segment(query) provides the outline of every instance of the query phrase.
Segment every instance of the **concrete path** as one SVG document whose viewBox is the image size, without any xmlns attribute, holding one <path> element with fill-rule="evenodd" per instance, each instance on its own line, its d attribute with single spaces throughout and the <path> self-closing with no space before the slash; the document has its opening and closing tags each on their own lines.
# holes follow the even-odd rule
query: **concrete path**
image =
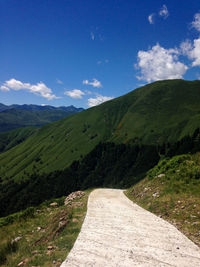
<svg viewBox="0 0 200 267">
<path fill-rule="evenodd" d="M 146 266 L 150 267 L 161 266 L 200 267 L 200 249 L 191 241 L 180 232 L 173 226 L 167 222 L 149 212 L 134 204 L 125 196 L 122 190 L 106 189 L 97 189 L 90 194 L 88 202 L 88 210 L 80 233 L 73 247 L 66 260 L 62 263 L 61 267 L 72 266 L 102 266 L 106 267 L 119 266 L 131 267 L 136 266 Z"/>
</svg>

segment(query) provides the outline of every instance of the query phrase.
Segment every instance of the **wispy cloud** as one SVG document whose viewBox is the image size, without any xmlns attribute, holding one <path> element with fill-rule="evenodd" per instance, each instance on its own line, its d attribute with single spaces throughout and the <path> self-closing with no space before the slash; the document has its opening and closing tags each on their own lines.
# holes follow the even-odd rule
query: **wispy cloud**
<svg viewBox="0 0 200 267">
<path fill-rule="evenodd" d="M 178 49 L 166 49 L 157 44 L 150 49 L 146 51 L 139 51 L 138 54 L 138 63 L 134 66 L 141 71 L 141 75 L 136 77 L 140 80 L 144 80 L 148 82 L 167 79 L 178 79 L 183 77 L 188 68 L 187 66 L 178 60 L 178 57 L 179 53 Z"/>
<path fill-rule="evenodd" d="M 4 91 L 8 91 L 12 90 L 17 91 L 22 90 L 26 90 L 30 92 L 43 97 L 49 100 L 55 99 L 59 99 L 61 97 L 58 97 L 52 93 L 52 90 L 46 86 L 43 82 L 40 82 L 36 84 L 24 83 L 20 81 L 13 78 L 9 80 L 4 82 L 0 87 L 1 90 Z"/>
<path fill-rule="evenodd" d="M 89 98 L 88 101 L 88 106 L 91 107 L 96 106 L 100 104 L 109 100 L 113 99 L 115 97 L 103 96 L 99 94 L 96 94 L 98 95 L 94 98 Z"/>
<path fill-rule="evenodd" d="M 182 54 L 188 56 L 188 58 L 192 60 L 192 66 L 200 66 L 200 38 L 193 40 L 193 44 L 190 40 L 187 40 L 181 43 L 180 47 Z"/>
<path fill-rule="evenodd" d="M 148 16 L 148 20 L 150 24 L 154 24 L 154 18 L 155 14 L 153 13 Z"/>
<path fill-rule="evenodd" d="M 159 12 L 159 16 L 163 17 L 165 19 L 169 16 L 169 12 L 166 5 L 164 4 L 160 10 Z"/>
<path fill-rule="evenodd" d="M 103 60 L 101 60 L 97 61 L 97 64 L 100 65 L 105 63 L 105 64 L 109 63 L 109 60 L 107 59 Z"/>
<path fill-rule="evenodd" d="M 196 13 L 194 16 L 194 19 L 191 24 L 193 28 L 197 29 L 196 30 L 200 32 L 200 13 Z"/>
<path fill-rule="evenodd" d="M 93 40 L 95 40 L 95 36 L 93 32 L 90 33 L 91 40 L 95 41 Z"/>
<path fill-rule="evenodd" d="M 59 84 L 63 84 L 63 83 L 60 79 L 56 79 L 56 82 Z"/>
<path fill-rule="evenodd" d="M 82 91 L 78 89 L 72 89 L 74 90 L 66 91 L 65 90 L 64 94 L 72 98 L 76 99 L 80 99 L 86 94 Z"/>
<path fill-rule="evenodd" d="M 154 24 L 155 20 L 155 17 L 158 16 L 164 18 L 162 19 L 167 19 L 168 15 L 169 17 L 169 12 L 167 6 L 164 4 L 160 9 L 158 13 L 152 13 L 148 16 L 148 20 L 150 24 Z"/>
<path fill-rule="evenodd" d="M 94 78 L 93 77 L 92 81 L 87 80 L 83 80 L 83 84 L 86 85 L 90 85 L 97 88 L 103 87 L 102 86 L 101 82 Z"/>
</svg>

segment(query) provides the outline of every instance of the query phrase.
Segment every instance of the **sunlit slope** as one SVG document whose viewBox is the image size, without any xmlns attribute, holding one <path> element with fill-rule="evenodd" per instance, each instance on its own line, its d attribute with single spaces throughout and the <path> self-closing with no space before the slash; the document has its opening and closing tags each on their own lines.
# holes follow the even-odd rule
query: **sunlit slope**
<svg viewBox="0 0 200 267">
<path fill-rule="evenodd" d="M 137 89 L 130 94 L 129 95 L 133 94 L 137 96 L 136 101 L 132 103 L 127 112 L 122 119 L 115 134 L 116 137 L 120 140 L 124 140 L 124 136 L 126 136 L 126 140 L 137 137 L 140 138 L 143 143 L 149 143 L 154 144 L 165 141 L 175 141 L 193 132 L 196 128 L 200 126 L 200 81 L 192 81 L 194 82 L 179 80 L 170 80 L 166 81 L 161 81 L 153 83 L 142 88 Z"/>
<path fill-rule="evenodd" d="M 0 173 L 2 178 L 12 176 L 25 177 L 35 171 L 39 170 L 39 172 L 49 172 L 56 169 L 61 169 L 67 166 L 75 160 L 83 156 L 93 149 L 95 145 L 101 141 L 106 141 L 112 134 L 113 125 L 117 125 L 122 116 L 120 113 L 125 114 L 119 109 L 117 109 L 116 101 L 111 103 L 107 103 L 101 106 L 84 111 L 80 113 L 41 128 L 38 132 L 26 140 L 26 141 L 10 150 L 0 155 L 0 160 L 1 168 Z M 125 105 L 123 108 L 128 109 Z"/>
<path fill-rule="evenodd" d="M 0 155 L 0 174 L 2 178 L 13 176 L 26 178 L 30 174 L 34 172 L 48 172 L 66 167 L 74 161 L 87 154 L 98 142 L 113 141 L 118 143 L 125 142 L 136 142 L 148 144 L 156 144 L 168 141 L 175 141 L 186 135 L 191 133 L 200 126 L 200 81 L 167 80 L 169 81 L 160 81 L 137 89 L 128 94 L 105 103 L 49 125 L 43 127 L 37 132 L 25 141 L 12 149 Z"/>
</svg>

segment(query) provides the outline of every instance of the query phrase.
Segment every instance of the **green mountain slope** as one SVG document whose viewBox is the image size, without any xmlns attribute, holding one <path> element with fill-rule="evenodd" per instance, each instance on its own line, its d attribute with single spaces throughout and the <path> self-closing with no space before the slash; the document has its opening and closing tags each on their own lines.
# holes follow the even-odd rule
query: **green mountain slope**
<svg viewBox="0 0 200 267">
<path fill-rule="evenodd" d="M 19 128 L 11 131 L 0 133 L 0 153 L 1 153 L 8 150 L 17 145 L 20 143 L 21 143 L 34 133 L 34 132 L 38 130 L 38 128 L 36 127 L 26 127 L 24 128 Z"/>
<path fill-rule="evenodd" d="M 169 80 L 156 82 L 137 89 L 128 94 L 82 112 L 43 127 L 36 133 L 22 143 L 8 151 L 0 155 L 0 177 L 14 177 L 19 178 L 23 177 L 34 172 L 47 173 L 57 169 L 62 169 L 68 166 L 75 160 L 79 159 L 88 153 L 100 142 L 112 141 L 116 143 L 128 143 L 133 144 L 137 143 L 157 145 L 167 141 L 173 142 L 178 140 L 188 134 L 192 134 L 200 124 L 200 81 Z"/>
<path fill-rule="evenodd" d="M 41 126 L 58 120 L 76 113 L 77 111 L 69 111 L 53 109 L 45 110 L 27 110 L 19 109 L 13 108 L 15 109 L 8 109 L 1 112 L 0 113 L 0 132 L 10 131 L 11 130 L 18 128 L 34 126 Z"/>
</svg>

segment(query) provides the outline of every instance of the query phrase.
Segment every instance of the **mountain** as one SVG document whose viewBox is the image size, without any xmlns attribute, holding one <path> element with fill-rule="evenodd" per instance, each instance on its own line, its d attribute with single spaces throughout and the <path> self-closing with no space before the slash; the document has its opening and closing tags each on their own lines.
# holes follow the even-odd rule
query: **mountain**
<svg viewBox="0 0 200 267">
<path fill-rule="evenodd" d="M 81 108 L 75 108 L 74 106 L 64 107 L 41 106 L 33 105 L 14 105 L 8 106 L 1 104 L 0 105 L 0 132 L 3 132 L 12 130 L 18 128 L 32 126 L 41 126 L 71 115 L 81 111 L 84 110 Z"/>
<path fill-rule="evenodd" d="M 6 132 L 4 132 L 0 133 L 0 153 L 1 153 L 8 150 L 24 141 L 25 140 L 35 132 L 39 129 L 36 127 L 26 127 L 24 128 L 19 128 Z"/>
<path fill-rule="evenodd" d="M 57 110 L 68 111 L 72 111 L 79 112 L 85 110 L 82 108 L 77 108 L 72 105 L 70 106 L 64 106 L 56 107 L 48 105 L 40 105 L 26 104 L 20 105 L 16 104 L 10 105 L 5 105 L 1 103 L 0 104 L 0 112 L 5 110 L 16 109 L 33 111 L 48 110 Z"/>
<path fill-rule="evenodd" d="M 191 82 L 179 80 L 171 80 L 153 83 L 137 89 L 126 95 L 63 119 L 54 123 L 46 125 L 36 131 L 23 142 L 0 154 L 0 216 L 5 216 L 28 207 L 37 205 L 48 199 L 65 195 L 77 190 L 83 190 L 87 188 L 104 187 L 126 188 L 136 183 L 145 177 L 145 173 L 151 168 L 157 164 L 160 158 L 169 157 L 183 153 L 192 153 L 200 151 L 200 131 L 199 126 L 200 108 L 199 104 L 200 96 L 200 81 Z"/>
<path fill-rule="evenodd" d="M 3 179 L 11 177 L 19 180 L 35 172 L 42 173 L 49 173 L 55 170 L 61 170 L 69 166 L 75 160 L 82 158 L 91 151 L 100 142 L 106 142 L 110 141 L 119 144 L 121 143 L 133 145 L 148 145 L 157 146 L 168 142 L 172 143 L 177 141 L 187 135 L 191 135 L 200 124 L 200 81 L 169 80 L 165 81 L 159 81 L 137 89 L 125 95 L 79 113 L 44 126 L 22 143 L 0 155 L 0 175 Z"/>
<path fill-rule="evenodd" d="M 196 128 L 200 126 L 200 81 L 167 80 L 153 83 L 137 89 L 123 96 L 58 121 L 44 126 L 35 134 L 16 147 L 0 155 L 0 164 L 5 167 L 0 169 L 0 176 L 15 176 L 19 177 L 23 175 L 24 171 L 31 173 L 35 165 L 39 164 L 38 168 L 40 173 L 45 172 L 50 172 L 57 169 L 62 169 L 68 166 L 74 161 L 82 157 L 88 153 L 100 142 L 112 141 L 116 143 L 147 144 L 157 145 L 166 142 L 175 142 L 188 134 L 192 134 Z M 40 163 L 36 162 L 39 157 Z"/>
</svg>

